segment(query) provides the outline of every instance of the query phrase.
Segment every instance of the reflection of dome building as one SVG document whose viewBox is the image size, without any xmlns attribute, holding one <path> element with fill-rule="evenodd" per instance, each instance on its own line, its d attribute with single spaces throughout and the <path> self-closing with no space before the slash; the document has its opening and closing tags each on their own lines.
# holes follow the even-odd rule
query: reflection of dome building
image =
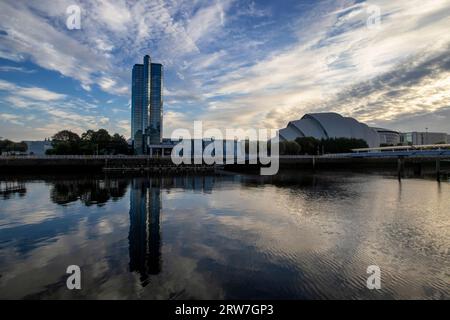
<svg viewBox="0 0 450 320">
<path fill-rule="evenodd" d="M 369 147 L 378 147 L 380 144 L 380 139 L 377 131 L 369 127 L 365 124 L 361 123 L 354 119 L 349 117 L 344 117 L 336 113 L 316 113 L 312 114 L 307 114 L 299 120 L 289 122 L 287 127 L 279 131 L 280 141 L 293 141 L 299 137 L 313 137 L 317 139 L 338 138 L 349 138 L 362 139 L 366 141 Z"/>
</svg>

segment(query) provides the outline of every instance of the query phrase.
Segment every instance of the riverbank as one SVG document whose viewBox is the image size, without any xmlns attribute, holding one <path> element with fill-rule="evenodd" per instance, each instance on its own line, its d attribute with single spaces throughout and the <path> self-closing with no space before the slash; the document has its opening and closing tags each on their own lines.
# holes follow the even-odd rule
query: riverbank
<svg viewBox="0 0 450 320">
<path fill-rule="evenodd" d="M 88 172 L 95 173 L 112 172 L 120 174 L 125 173 L 173 174 L 186 173 L 192 174 L 213 173 L 217 171 L 226 171 L 246 173 L 257 173 L 262 165 L 249 163 L 241 164 L 209 165 L 205 163 L 199 164 L 187 164 L 175 165 L 170 157 L 124 156 L 32 156 L 28 157 L 0 157 L 0 172 L 13 174 L 21 172 L 32 173 L 46 172 L 51 173 L 81 173 Z M 305 171 L 342 171 L 376 172 L 377 170 L 392 171 L 400 177 L 407 174 L 422 175 L 434 175 L 438 177 L 448 177 L 450 170 L 450 160 L 446 157 L 401 157 L 397 156 L 367 157 L 354 157 L 333 155 L 325 156 L 279 156 L 280 169 L 291 169 Z"/>
</svg>

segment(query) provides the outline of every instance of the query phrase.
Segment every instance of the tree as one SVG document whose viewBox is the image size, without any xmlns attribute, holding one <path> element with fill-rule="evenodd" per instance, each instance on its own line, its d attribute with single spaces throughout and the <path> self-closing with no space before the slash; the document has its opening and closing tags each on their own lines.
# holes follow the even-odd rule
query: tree
<svg viewBox="0 0 450 320">
<path fill-rule="evenodd" d="M 0 153 L 3 152 L 26 152 L 28 148 L 27 144 L 24 142 L 14 142 L 10 140 L 6 139 L 4 140 L 0 140 Z"/>
<path fill-rule="evenodd" d="M 331 138 L 329 139 L 322 139 L 320 143 L 322 148 L 325 153 L 347 153 L 352 152 L 352 149 L 364 148 L 368 148 L 367 142 L 362 139 L 346 138 Z"/>
<path fill-rule="evenodd" d="M 110 153 L 109 146 L 110 146 L 111 138 L 107 130 L 103 129 L 99 129 L 98 131 L 94 132 L 91 139 L 91 143 L 96 146 L 97 150 L 98 150 L 99 154 L 105 154 Z"/>
<path fill-rule="evenodd" d="M 367 148 L 368 146 L 366 141 L 361 139 L 345 138 L 330 138 L 319 140 L 312 137 L 299 137 L 295 141 L 280 142 L 280 154 L 291 155 L 295 155 L 299 154 L 306 155 L 315 155 L 325 153 L 347 153 L 352 151 L 352 149 L 363 148 Z"/>
<path fill-rule="evenodd" d="M 80 144 L 81 138 L 75 133 L 68 130 L 62 130 L 54 135 L 52 138 L 52 149 L 47 150 L 46 154 L 65 155 L 75 155 L 80 153 Z"/>
<path fill-rule="evenodd" d="M 62 130 L 54 135 L 52 138 L 53 141 L 64 142 L 68 142 L 75 143 L 80 141 L 80 139 L 79 135 L 75 133 L 68 130 Z"/>
<path fill-rule="evenodd" d="M 301 152 L 301 148 L 299 144 L 297 142 L 293 141 L 287 141 L 285 147 L 285 151 L 287 155 L 299 155 Z"/>
<path fill-rule="evenodd" d="M 53 149 L 49 150 L 46 154 L 81 154 L 85 155 L 104 154 L 130 154 L 131 151 L 125 138 L 117 133 L 111 136 L 106 129 L 100 129 L 96 131 L 92 130 L 88 130 L 81 135 L 81 138 L 75 133 L 65 130 L 61 131 L 54 135 L 52 143 Z"/>
<path fill-rule="evenodd" d="M 113 153 L 116 154 L 128 154 L 130 153 L 130 149 L 125 137 L 122 136 L 116 133 L 112 136 L 111 141 L 111 150 L 113 150 Z"/>
<path fill-rule="evenodd" d="M 279 154 L 282 155 L 299 155 L 301 152 L 301 148 L 297 142 L 293 141 L 280 141 L 279 144 Z"/>
<path fill-rule="evenodd" d="M 313 137 L 302 137 L 295 139 L 296 143 L 300 146 L 301 150 L 301 154 L 306 155 L 316 155 L 318 154 L 318 150 L 320 150 L 320 141 L 316 139 Z"/>
<path fill-rule="evenodd" d="M 87 132 L 82 133 L 81 138 L 81 140 L 86 141 L 91 141 L 93 136 L 95 132 L 95 131 L 90 129 L 86 131 Z"/>
</svg>

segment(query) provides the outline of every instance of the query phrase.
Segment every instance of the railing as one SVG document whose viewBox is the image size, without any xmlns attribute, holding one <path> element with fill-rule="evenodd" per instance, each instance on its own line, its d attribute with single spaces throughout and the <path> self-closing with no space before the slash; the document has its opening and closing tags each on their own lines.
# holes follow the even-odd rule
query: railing
<svg viewBox="0 0 450 320">
<path fill-rule="evenodd" d="M 377 152 L 398 151 L 403 151 L 424 150 L 437 150 L 448 149 L 450 148 L 450 144 L 433 144 L 429 145 L 416 145 L 394 146 L 384 147 L 366 148 L 352 149 L 352 151 L 357 152 Z"/>
<path fill-rule="evenodd" d="M 388 157 L 405 156 L 409 157 L 432 156 L 450 156 L 450 150 L 443 149 L 439 150 L 417 150 L 411 149 L 406 151 L 399 150 L 397 151 L 381 152 L 377 151 L 365 152 L 360 152 L 317 155 L 280 155 L 278 159 L 301 159 L 324 158 L 338 158 L 361 157 Z M 170 155 L 100 155 L 20 155 L 7 155 L 9 156 L 0 155 L 0 160 L 28 159 L 33 160 L 110 160 L 108 159 L 117 160 L 129 160 L 152 159 L 173 159 Z M 259 159 L 255 156 L 247 156 L 243 157 L 246 161 Z M 201 156 L 190 157 L 191 161 L 198 159 L 204 160 L 205 158 Z M 235 156 L 229 160 L 242 160 L 242 158 Z M 224 154 L 223 161 L 228 160 Z"/>
<path fill-rule="evenodd" d="M 153 155 L 155 156 L 143 155 L 132 155 L 134 156 L 128 155 L 8 155 L 6 156 L 1 154 L 0 159 L 32 159 L 41 160 L 54 159 L 58 160 L 65 159 L 102 160 L 109 159 L 163 159 L 167 158 L 168 159 L 172 157 L 169 155 L 159 156 Z"/>
</svg>

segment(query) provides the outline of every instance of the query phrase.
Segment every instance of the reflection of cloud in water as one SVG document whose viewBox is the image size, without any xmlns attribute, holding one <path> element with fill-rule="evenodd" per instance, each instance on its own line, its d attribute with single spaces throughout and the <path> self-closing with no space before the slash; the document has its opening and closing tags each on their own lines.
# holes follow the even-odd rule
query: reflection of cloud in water
<svg viewBox="0 0 450 320">
<path fill-rule="evenodd" d="M 138 178 L 124 182 L 130 186 L 116 202 L 111 198 L 98 207 L 96 198 L 91 196 L 58 206 L 41 196 L 56 189 L 37 182 L 31 189 L 30 196 L 40 194 L 39 208 L 54 213 L 50 218 L 34 223 L 5 227 L 0 234 L 0 297 L 59 298 L 145 298 L 149 299 L 188 298 L 206 299 L 235 298 L 377 298 L 448 297 L 447 278 L 449 232 L 447 210 L 450 200 L 442 195 L 450 191 L 450 185 L 442 184 L 436 193 L 435 182 L 423 180 L 405 180 L 400 189 L 397 180 L 373 176 L 323 176 L 319 174 L 314 177 L 293 177 L 289 183 L 269 179 L 229 177 L 168 177 Z M 70 293 L 65 287 L 65 269 L 68 263 L 81 265 L 83 291 Z M 366 269 L 369 264 L 378 264 L 382 270 L 382 292 L 370 292 L 365 288 Z M 19 212 L 27 212 L 27 195 L 22 202 L 13 202 L 3 220 Z M 98 194 L 86 187 L 69 186 L 77 195 L 93 195 Z M 95 191 L 98 184 L 90 184 Z"/>
</svg>

